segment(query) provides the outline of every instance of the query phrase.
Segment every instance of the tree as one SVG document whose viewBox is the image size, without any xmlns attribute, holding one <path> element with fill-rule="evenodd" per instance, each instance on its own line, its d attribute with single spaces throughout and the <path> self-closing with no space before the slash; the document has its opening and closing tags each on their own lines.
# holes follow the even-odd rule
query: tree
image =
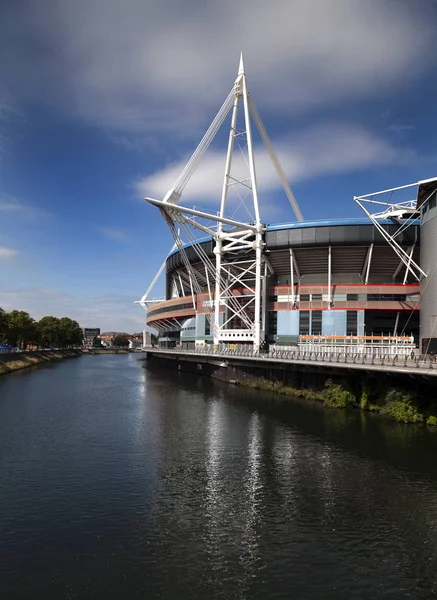
<svg viewBox="0 0 437 600">
<path fill-rule="evenodd" d="M 83 332 L 78 322 L 67 317 L 63 317 L 59 320 L 60 340 L 60 344 L 63 346 L 81 345 L 83 341 Z"/>
<path fill-rule="evenodd" d="M 113 340 L 113 345 L 117 347 L 127 347 L 129 344 L 129 338 L 125 335 L 120 334 L 120 335 L 115 336 Z"/>
<path fill-rule="evenodd" d="M 7 313 L 0 306 L 0 343 L 3 344 L 7 339 L 8 328 Z"/>
<path fill-rule="evenodd" d="M 51 316 L 45 316 L 36 324 L 39 335 L 39 340 L 40 344 L 44 347 L 55 347 L 59 346 L 60 338 L 60 328 L 59 319 L 55 317 Z"/>
<path fill-rule="evenodd" d="M 14 310 L 6 314 L 6 317 L 8 329 L 7 336 L 7 340 L 12 346 L 24 347 L 28 344 L 35 343 L 38 337 L 34 319 L 30 317 L 28 313 L 24 311 Z"/>
</svg>

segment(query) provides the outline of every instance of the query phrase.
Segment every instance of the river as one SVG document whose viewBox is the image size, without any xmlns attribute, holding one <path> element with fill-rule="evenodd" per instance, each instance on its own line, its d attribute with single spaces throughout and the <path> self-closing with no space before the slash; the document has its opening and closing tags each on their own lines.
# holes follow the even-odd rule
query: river
<svg viewBox="0 0 437 600">
<path fill-rule="evenodd" d="M 437 598 L 437 433 L 424 427 L 402 426 L 358 411 L 326 410 L 313 403 L 272 398 L 269 394 L 227 386 L 202 378 L 144 366 L 135 355 L 99 355 L 71 359 L 0 377 L 0 598 L 74 599 L 79 598 L 224 598 L 363 599 Z"/>
</svg>

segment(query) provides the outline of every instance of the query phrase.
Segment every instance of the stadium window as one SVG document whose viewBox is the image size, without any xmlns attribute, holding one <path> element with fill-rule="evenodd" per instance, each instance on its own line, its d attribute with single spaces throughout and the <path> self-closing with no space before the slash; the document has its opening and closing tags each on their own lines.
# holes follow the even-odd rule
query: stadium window
<svg viewBox="0 0 437 600">
<path fill-rule="evenodd" d="M 351 335 L 356 336 L 357 334 L 358 315 L 358 311 L 347 311 L 347 316 L 346 331 L 347 335 Z"/>
<path fill-rule="evenodd" d="M 315 310 L 317 311 L 312 311 L 311 326 L 311 334 L 314 335 L 321 335 L 322 329 L 322 311 L 320 310 Z"/>
<path fill-rule="evenodd" d="M 302 335 L 309 335 L 310 331 L 310 311 L 300 311 L 299 314 L 299 334 Z"/>
<path fill-rule="evenodd" d="M 271 335 L 276 335 L 277 333 L 277 311 L 269 311 L 268 316 L 268 334 Z"/>
</svg>

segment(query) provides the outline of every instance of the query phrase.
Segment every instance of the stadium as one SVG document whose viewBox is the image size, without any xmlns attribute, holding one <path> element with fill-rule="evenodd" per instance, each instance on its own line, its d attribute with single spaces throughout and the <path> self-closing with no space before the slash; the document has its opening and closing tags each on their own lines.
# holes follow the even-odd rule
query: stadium
<svg viewBox="0 0 437 600">
<path fill-rule="evenodd" d="M 146 197 L 148 202 L 158 207 L 173 235 L 175 244 L 152 283 L 165 271 L 165 300 L 149 300 L 150 288 L 139 302 L 147 311 L 146 324 L 159 332 L 159 345 L 166 347 L 199 348 L 206 345 L 253 346 L 255 352 L 272 345 L 302 347 L 310 350 L 388 353 L 437 352 L 437 279 L 434 275 L 437 259 L 437 213 L 436 200 L 437 178 L 354 198 L 364 212 L 363 218 L 305 221 L 247 89 L 245 74 L 241 61 L 237 79 L 230 94 L 181 175 L 162 201 Z M 220 209 L 216 214 L 181 205 L 180 200 L 185 187 L 221 124 L 232 110 L 232 115 Z M 267 225 L 262 223 L 259 213 L 250 115 L 255 123 L 295 215 L 294 222 Z M 249 223 L 229 216 L 229 194 L 237 185 L 244 186 L 250 195 L 254 217 Z M 231 170 L 237 136 L 244 136 L 249 174 L 244 178 Z M 244 128 L 239 130 L 237 123 L 238 103 L 244 103 Z"/>
</svg>

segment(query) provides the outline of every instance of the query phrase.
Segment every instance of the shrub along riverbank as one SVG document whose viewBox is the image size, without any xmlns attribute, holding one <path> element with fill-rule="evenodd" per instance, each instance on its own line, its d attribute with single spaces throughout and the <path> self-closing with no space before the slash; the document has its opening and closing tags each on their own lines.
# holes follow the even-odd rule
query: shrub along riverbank
<svg viewBox="0 0 437 600">
<path fill-rule="evenodd" d="M 279 395 L 302 398 L 321 402 L 328 408 L 353 408 L 375 412 L 395 421 L 403 423 L 425 423 L 431 426 L 437 426 L 437 398 L 425 399 L 416 392 L 399 388 L 391 388 L 384 382 L 378 382 L 372 381 L 371 385 L 367 380 L 360 386 L 359 390 L 354 392 L 346 383 L 333 383 L 330 379 L 326 382 L 324 388 L 318 390 L 306 388 L 298 389 L 284 385 L 279 382 L 264 380 L 254 381 L 234 381 L 235 384 L 256 389 L 267 390 Z"/>
<path fill-rule="evenodd" d="M 82 355 L 82 351 L 79 349 L 58 349 L 60 350 L 38 351 L 7 353 L 0 353 L 0 375 L 38 365 L 39 364 Z"/>
</svg>

